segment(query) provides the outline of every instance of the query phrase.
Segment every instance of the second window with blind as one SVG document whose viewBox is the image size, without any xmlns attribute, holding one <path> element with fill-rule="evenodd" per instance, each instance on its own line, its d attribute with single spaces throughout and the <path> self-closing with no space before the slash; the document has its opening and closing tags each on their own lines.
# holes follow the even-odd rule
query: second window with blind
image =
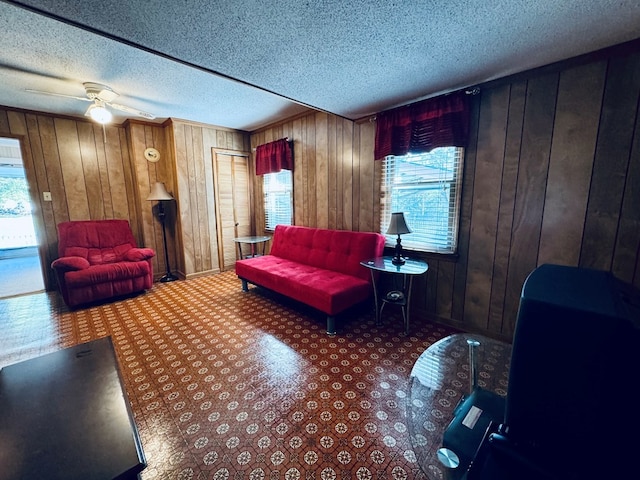
<svg viewBox="0 0 640 480">
<path fill-rule="evenodd" d="M 264 207 L 265 209 L 265 229 L 272 232 L 278 224 L 291 225 L 293 216 L 293 190 L 292 171 L 283 169 L 276 173 L 263 174 Z"/>
<path fill-rule="evenodd" d="M 464 149 L 459 147 L 440 147 L 425 153 L 386 157 L 383 161 L 383 169 L 381 191 L 381 220 L 380 231 L 385 235 L 392 212 L 404 212 L 407 224 L 413 233 L 402 235 L 402 246 L 409 250 L 446 254 L 456 253 L 457 248 Z M 392 235 L 387 235 L 387 246 L 395 245 L 396 238 Z"/>
</svg>

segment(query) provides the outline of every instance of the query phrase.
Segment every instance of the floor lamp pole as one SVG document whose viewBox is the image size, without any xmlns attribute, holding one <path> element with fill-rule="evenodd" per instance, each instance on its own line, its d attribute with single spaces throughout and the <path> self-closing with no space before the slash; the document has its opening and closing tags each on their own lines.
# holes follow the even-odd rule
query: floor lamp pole
<svg viewBox="0 0 640 480">
<path fill-rule="evenodd" d="M 166 273 L 160 280 L 160 282 L 168 282 L 178 280 L 178 277 L 171 273 L 168 251 L 166 235 L 165 218 L 166 215 L 164 209 L 163 202 L 161 199 L 159 202 L 158 216 L 161 222 L 162 226 L 163 239 L 165 255 Z"/>
</svg>

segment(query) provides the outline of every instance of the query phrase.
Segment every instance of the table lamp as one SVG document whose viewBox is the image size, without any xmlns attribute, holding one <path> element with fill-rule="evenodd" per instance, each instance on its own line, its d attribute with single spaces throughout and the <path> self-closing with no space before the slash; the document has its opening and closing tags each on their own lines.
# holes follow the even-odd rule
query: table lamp
<svg viewBox="0 0 640 480">
<path fill-rule="evenodd" d="M 163 202 L 175 200 L 169 193 L 162 182 L 156 182 L 153 187 L 147 199 L 149 201 L 158 201 L 158 217 L 162 225 L 163 240 L 165 255 L 166 273 L 160 280 L 160 282 L 168 282 L 178 280 L 178 277 L 171 273 L 166 237 L 165 222 L 165 214 Z"/>
<path fill-rule="evenodd" d="M 401 234 L 411 233 L 411 229 L 407 225 L 403 212 L 396 212 L 391 214 L 391 218 L 388 229 L 386 233 L 390 235 L 397 235 L 397 239 L 395 249 L 395 253 L 392 262 L 395 265 L 402 265 L 406 262 L 402 257 Z"/>
</svg>

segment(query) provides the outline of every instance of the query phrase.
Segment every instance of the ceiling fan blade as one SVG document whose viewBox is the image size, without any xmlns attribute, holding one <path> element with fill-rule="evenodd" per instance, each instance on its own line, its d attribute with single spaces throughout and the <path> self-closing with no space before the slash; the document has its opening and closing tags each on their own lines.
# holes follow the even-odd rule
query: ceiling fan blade
<svg viewBox="0 0 640 480">
<path fill-rule="evenodd" d="M 86 97 L 82 97 L 51 92 L 37 90 L 29 89 L 25 89 L 25 91 L 33 93 L 42 94 L 51 96 L 55 96 L 74 99 L 78 100 L 91 102 L 92 100 Z"/>
<path fill-rule="evenodd" d="M 153 119 L 157 118 L 153 114 L 135 109 L 124 105 L 112 103 L 106 103 L 114 109 L 126 112 L 138 116 L 148 119 Z"/>
<path fill-rule="evenodd" d="M 23 66 L 15 65 L 10 63 L 0 62 L 0 71 L 4 71 L 21 74 L 25 74 L 31 76 L 49 79 L 63 81 L 68 81 L 69 79 L 59 76 L 55 75 L 45 72 L 29 68 Z"/>
</svg>

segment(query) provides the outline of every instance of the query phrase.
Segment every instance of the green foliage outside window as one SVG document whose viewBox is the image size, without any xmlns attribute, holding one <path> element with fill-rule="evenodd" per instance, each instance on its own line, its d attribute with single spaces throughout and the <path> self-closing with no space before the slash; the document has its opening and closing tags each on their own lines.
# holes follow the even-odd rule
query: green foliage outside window
<svg viewBox="0 0 640 480">
<path fill-rule="evenodd" d="M 4 177 L 0 177 L 0 216 L 21 216 L 30 215 L 30 201 L 27 183 L 24 178 Z"/>
</svg>

